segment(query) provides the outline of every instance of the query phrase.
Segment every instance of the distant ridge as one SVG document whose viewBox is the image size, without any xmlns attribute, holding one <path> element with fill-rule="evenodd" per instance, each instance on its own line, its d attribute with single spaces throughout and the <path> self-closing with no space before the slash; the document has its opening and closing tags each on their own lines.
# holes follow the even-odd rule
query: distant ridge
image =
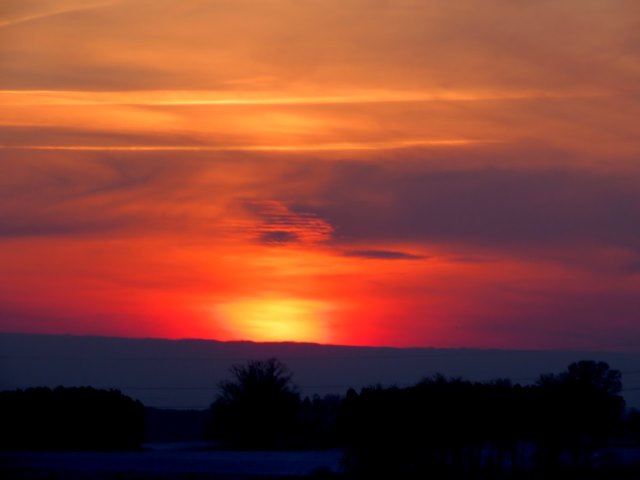
<svg viewBox="0 0 640 480">
<path fill-rule="evenodd" d="M 24 388 L 34 386 L 93 386 L 97 388 L 116 388 L 150 406 L 165 408 L 206 408 L 215 397 L 218 382 L 226 377 L 229 366 L 251 359 L 277 357 L 289 366 L 303 395 L 336 393 L 344 394 L 349 387 L 358 388 L 375 384 L 404 386 L 414 384 L 422 378 L 437 373 L 478 381 L 505 378 L 524 384 L 534 382 L 540 374 L 563 371 L 569 363 L 583 359 L 604 361 L 623 372 L 624 394 L 629 406 L 640 407 L 640 353 L 607 352 L 488 350 L 467 348 L 453 349 L 341 346 L 291 342 L 265 343 L 246 341 L 223 342 L 214 340 L 188 339 L 179 340 L 88 336 L 0 333 L 0 389 Z"/>
</svg>

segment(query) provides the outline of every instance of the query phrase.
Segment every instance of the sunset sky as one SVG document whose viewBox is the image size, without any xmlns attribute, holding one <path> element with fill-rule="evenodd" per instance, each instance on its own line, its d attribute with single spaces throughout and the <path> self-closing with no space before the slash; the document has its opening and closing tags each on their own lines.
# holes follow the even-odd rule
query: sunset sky
<svg viewBox="0 0 640 480">
<path fill-rule="evenodd" d="M 636 0 L 459 0 L 3 0 L 0 9 L 0 331 L 265 341 L 284 340 L 353 345 L 622 350 L 640 350 L 640 3 Z"/>
</svg>

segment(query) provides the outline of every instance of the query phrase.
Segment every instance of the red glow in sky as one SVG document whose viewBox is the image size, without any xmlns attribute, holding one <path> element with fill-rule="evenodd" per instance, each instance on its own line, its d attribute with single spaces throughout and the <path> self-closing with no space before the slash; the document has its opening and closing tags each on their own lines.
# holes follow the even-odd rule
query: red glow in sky
<svg viewBox="0 0 640 480">
<path fill-rule="evenodd" d="M 0 18 L 0 321 L 1 331 L 313 342 L 364 345 L 611 349 L 638 350 L 640 334 L 640 67 L 637 27 L 640 5 L 636 0 L 538 2 L 393 0 L 254 1 L 46 0 L 5 2 Z"/>
</svg>

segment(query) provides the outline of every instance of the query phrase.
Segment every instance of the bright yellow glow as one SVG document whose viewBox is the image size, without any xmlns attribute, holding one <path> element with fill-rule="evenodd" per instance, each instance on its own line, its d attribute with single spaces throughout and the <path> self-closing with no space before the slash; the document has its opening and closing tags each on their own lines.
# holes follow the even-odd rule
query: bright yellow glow
<svg viewBox="0 0 640 480">
<path fill-rule="evenodd" d="M 245 299 L 225 304 L 217 308 L 225 319 L 228 327 L 238 339 L 261 341 L 277 341 L 324 342 L 329 341 L 325 324 L 329 307 L 325 302 L 301 299 L 277 298 L 257 298 L 255 299 Z"/>
</svg>

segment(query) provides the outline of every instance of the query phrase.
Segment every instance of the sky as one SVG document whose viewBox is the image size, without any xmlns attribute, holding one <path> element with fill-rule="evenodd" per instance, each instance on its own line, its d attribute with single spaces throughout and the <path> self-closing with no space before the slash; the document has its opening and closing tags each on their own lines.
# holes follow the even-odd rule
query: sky
<svg viewBox="0 0 640 480">
<path fill-rule="evenodd" d="M 314 342 L 327 344 L 640 351 L 640 3 L 635 0 L 540 0 L 536 2 L 415 0 L 4 0 L 0 8 L 0 331 L 140 337 Z"/>
</svg>

